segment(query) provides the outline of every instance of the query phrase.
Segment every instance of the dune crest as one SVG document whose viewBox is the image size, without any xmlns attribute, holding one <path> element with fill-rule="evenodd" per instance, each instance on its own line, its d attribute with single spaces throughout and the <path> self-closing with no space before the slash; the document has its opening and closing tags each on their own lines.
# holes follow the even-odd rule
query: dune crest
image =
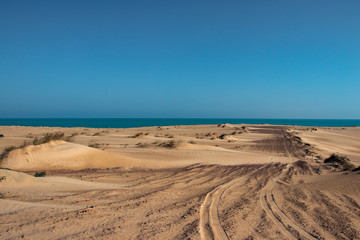
<svg viewBox="0 0 360 240">
<path fill-rule="evenodd" d="M 100 150 L 92 148 L 79 144 L 62 141 L 55 141 L 37 146 L 28 146 L 22 149 L 18 149 L 11 152 L 8 157 L 2 162 L 2 167 L 18 170 L 50 170 L 65 169 L 76 170 L 90 168 L 128 167 L 133 165 L 132 159 Z"/>
</svg>

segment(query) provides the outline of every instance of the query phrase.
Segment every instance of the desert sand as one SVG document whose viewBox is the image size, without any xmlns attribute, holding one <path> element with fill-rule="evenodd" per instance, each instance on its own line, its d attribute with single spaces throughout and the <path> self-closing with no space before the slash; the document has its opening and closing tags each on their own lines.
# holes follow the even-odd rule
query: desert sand
<svg viewBox="0 0 360 240">
<path fill-rule="evenodd" d="M 35 138 L 41 138 L 45 133 L 62 132 L 71 139 L 60 139 L 37 145 L 30 145 L 10 151 L 0 162 L 0 239 L 219 239 L 360 239 L 360 171 L 344 170 L 341 164 L 323 163 L 333 153 L 348 157 L 356 168 L 360 165 L 360 127 L 333 128 L 288 126 L 219 124 L 215 125 L 150 127 L 123 129 L 65 128 L 0 126 L 0 153 L 10 146 L 18 147 L 25 142 L 31 143 Z M 45 171 L 46 177 L 34 177 L 34 173 Z"/>
</svg>

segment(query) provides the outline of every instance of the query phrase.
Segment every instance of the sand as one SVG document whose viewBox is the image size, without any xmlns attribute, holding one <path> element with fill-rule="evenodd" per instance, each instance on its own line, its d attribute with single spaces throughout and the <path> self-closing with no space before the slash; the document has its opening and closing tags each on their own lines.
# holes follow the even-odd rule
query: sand
<svg viewBox="0 0 360 240">
<path fill-rule="evenodd" d="M 216 125 L 152 127 L 126 129 L 107 129 L 0 126 L 0 131 L 5 137 L 0 139 L 0 153 L 8 146 L 19 146 L 25 141 L 30 141 L 49 132 L 62 131 L 67 136 L 74 135 L 71 142 L 59 140 L 35 146 L 31 145 L 23 148 L 11 151 L 7 157 L 1 161 L 0 166 L 12 170 L 0 169 L 0 239 L 30 239 L 188 239 L 360 239 L 360 176 L 358 172 L 344 171 L 334 165 L 324 163 L 324 159 L 333 153 L 347 156 L 355 166 L 360 166 L 360 128 L 312 128 L 293 126 L 247 125 Z M 46 177 L 34 177 L 34 172 L 46 171 Z"/>
</svg>

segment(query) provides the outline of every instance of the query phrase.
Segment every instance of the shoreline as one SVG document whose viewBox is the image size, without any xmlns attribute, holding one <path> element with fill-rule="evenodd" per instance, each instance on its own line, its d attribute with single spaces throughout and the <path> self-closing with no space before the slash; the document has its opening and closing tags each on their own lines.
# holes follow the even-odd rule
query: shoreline
<svg viewBox="0 0 360 240">
<path fill-rule="evenodd" d="M 248 119 L 236 118 L 16 118 L 18 119 L 12 118 L 0 119 L 0 126 L 22 126 L 45 127 L 74 127 L 97 128 L 126 128 L 145 127 L 182 125 L 186 126 L 193 125 L 215 125 L 224 123 L 235 124 L 248 124 L 252 125 L 259 124 L 297 126 L 318 127 L 351 127 L 360 126 L 360 119 L 254 119 L 246 118 Z"/>
</svg>

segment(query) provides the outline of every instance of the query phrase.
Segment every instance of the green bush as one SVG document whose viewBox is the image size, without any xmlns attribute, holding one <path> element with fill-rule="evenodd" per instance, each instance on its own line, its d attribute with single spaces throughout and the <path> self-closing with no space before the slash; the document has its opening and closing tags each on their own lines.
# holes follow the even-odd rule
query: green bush
<svg viewBox="0 0 360 240">
<path fill-rule="evenodd" d="M 34 177 L 42 177 L 46 176 L 46 172 L 42 171 L 44 172 L 36 172 L 34 175 Z"/>
</svg>

